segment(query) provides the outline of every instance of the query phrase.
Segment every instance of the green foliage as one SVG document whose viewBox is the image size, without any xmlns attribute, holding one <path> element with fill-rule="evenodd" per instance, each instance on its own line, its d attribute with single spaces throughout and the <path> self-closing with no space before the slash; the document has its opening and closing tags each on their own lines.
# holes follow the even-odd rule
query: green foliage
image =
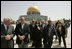
<svg viewBox="0 0 72 49">
<path fill-rule="evenodd" d="M 64 22 L 72 22 L 70 21 L 72 20 L 68 19 L 63 18 Z"/>
</svg>

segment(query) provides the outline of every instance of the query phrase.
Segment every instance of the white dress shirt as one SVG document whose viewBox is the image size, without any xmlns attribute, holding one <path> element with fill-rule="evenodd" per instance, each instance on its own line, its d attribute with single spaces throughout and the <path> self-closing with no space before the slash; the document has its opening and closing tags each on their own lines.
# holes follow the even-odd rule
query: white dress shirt
<svg viewBox="0 0 72 49">
<path fill-rule="evenodd" d="M 24 24 L 20 24 L 22 25 L 22 30 L 24 26 Z"/>
</svg>

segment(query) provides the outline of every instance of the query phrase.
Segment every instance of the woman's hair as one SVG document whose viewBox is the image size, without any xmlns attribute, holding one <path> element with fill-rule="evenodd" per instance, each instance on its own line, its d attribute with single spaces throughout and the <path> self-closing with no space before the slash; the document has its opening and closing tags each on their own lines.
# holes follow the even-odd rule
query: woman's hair
<svg viewBox="0 0 72 49">
<path fill-rule="evenodd" d="M 40 22 L 39 21 L 35 21 L 35 25 L 38 24 L 39 24 L 40 27 Z"/>
<path fill-rule="evenodd" d="M 35 21 L 35 24 L 40 24 L 40 22 L 39 21 Z"/>
</svg>

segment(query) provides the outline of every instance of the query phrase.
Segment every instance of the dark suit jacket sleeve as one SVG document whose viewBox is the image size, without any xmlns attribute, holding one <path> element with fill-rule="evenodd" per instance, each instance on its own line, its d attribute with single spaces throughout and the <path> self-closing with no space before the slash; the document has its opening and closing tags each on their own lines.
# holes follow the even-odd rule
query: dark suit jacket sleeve
<svg viewBox="0 0 72 49">
<path fill-rule="evenodd" d="M 4 29 L 3 31 L 4 27 L 3 29 L 3 23 L 1 26 L 1 38 L 5 38 Z"/>
<path fill-rule="evenodd" d="M 18 35 L 19 31 L 19 24 L 17 24 L 15 30 L 15 35 Z"/>
<path fill-rule="evenodd" d="M 14 36 L 14 27 L 12 25 L 12 34 L 10 34 L 13 39 Z"/>
<path fill-rule="evenodd" d="M 30 33 L 30 29 L 28 24 L 26 24 L 26 30 L 25 35 L 28 35 Z"/>
</svg>

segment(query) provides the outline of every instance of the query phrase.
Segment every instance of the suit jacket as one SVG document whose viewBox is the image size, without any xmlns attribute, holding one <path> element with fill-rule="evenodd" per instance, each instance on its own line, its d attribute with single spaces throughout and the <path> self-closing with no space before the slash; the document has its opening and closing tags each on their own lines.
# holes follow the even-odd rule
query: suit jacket
<svg viewBox="0 0 72 49">
<path fill-rule="evenodd" d="M 44 29 L 46 25 L 47 24 L 44 24 L 44 28 L 42 28 L 42 23 L 40 26 L 40 29 L 42 33 L 42 37 L 44 37 L 44 33 L 43 35 L 44 32 Z"/>
<path fill-rule="evenodd" d="M 40 25 L 41 31 L 44 31 L 44 29 L 42 29 L 42 24 Z M 44 28 L 46 25 L 47 24 L 44 24 Z"/>
<path fill-rule="evenodd" d="M 35 24 L 34 27 L 31 23 L 29 26 L 30 30 L 30 40 L 32 40 L 34 31 L 34 28 Z"/>
<path fill-rule="evenodd" d="M 33 34 L 32 32 L 33 36 L 32 40 L 35 41 L 40 41 L 42 38 L 42 33 L 40 29 L 39 31 L 36 25 L 34 27 L 34 32 Z"/>
<path fill-rule="evenodd" d="M 23 27 L 23 28 L 22 30 L 22 25 L 21 24 L 17 24 L 15 29 L 15 33 L 17 36 L 16 42 L 17 44 L 21 44 L 22 40 L 19 39 L 18 35 L 22 35 L 21 36 L 25 35 L 25 39 L 23 41 L 26 43 L 28 43 L 28 38 L 29 28 L 28 24 L 25 23 Z"/>
<path fill-rule="evenodd" d="M 6 30 L 4 24 L 2 24 L 1 27 L 1 48 L 13 48 L 14 46 L 14 42 L 13 38 L 14 34 L 14 27 L 10 25 L 8 31 Z M 11 39 L 10 40 L 6 40 L 5 37 L 7 35 L 11 35 Z"/>
<path fill-rule="evenodd" d="M 44 34 L 44 39 L 48 40 L 48 38 L 53 39 L 53 35 L 55 34 L 55 30 L 53 26 L 47 25 L 46 27 L 45 25 L 43 36 Z M 51 35 L 48 35 L 49 34 Z"/>
</svg>

